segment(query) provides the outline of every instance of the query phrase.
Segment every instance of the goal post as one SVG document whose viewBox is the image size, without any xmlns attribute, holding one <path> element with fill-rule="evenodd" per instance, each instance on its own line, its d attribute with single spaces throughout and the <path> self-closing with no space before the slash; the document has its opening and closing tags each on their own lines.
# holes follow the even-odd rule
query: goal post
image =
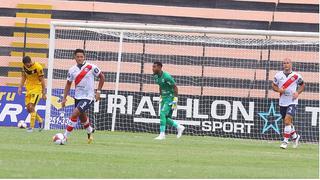
<svg viewBox="0 0 320 180">
<path fill-rule="evenodd" d="M 46 105 L 45 122 L 44 129 L 47 130 L 51 129 L 50 128 L 50 121 L 49 121 L 51 117 L 50 115 L 51 113 L 51 104 L 52 94 L 53 72 L 54 53 L 55 47 L 55 24 L 51 23 L 50 25 L 50 29 L 49 48 L 49 53 L 48 62 L 47 81 L 47 96 Z"/>
<path fill-rule="evenodd" d="M 102 98 L 89 112 L 90 119 L 94 120 L 95 127 L 100 130 L 143 132 L 157 133 L 159 128 L 159 99 L 158 88 L 153 81 L 151 67 L 153 61 L 161 61 L 164 65 L 163 69 L 168 72 L 175 78 L 179 91 L 178 109 L 173 114 L 175 120 L 187 126 L 186 134 L 193 135 L 205 135 L 222 137 L 278 140 L 281 136 L 283 123 L 279 115 L 278 99 L 279 95 L 272 91 L 271 84 L 276 71 L 282 70 L 281 61 L 287 57 L 293 60 L 294 70 L 298 72 L 303 76 L 306 83 L 306 90 L 301 95 L 295 122 L 296 129 L 301 132 L 307 142 L 319 142 L 319 50 L 318 33 L 304 32 L 255 30 L 154 25 L 118 24 L 63 22 L 52 21 L 50 28 L 50 35 L 47 86 L 46 116 L 45 129 L 63 129 L 74 105 L 72 97 L 68 97 L 67 108 L 62 108 L 58 105 L 64 88 L 68 69 L 75 64 L 72 53 L 74 49 L 79 48 L 85 49 L 87 61 L 96 64 L 106 76 L 106 80 L 102 93 Z M 175 133 L 174 129 L 167 127 L 167 133 Z"/>
</svg>

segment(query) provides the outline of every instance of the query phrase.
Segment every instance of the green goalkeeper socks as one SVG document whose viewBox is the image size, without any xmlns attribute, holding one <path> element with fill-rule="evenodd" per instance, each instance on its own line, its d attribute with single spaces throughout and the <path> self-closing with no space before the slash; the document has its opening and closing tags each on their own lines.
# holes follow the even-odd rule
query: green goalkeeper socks
<svg viewBox="0 0 320 180">
<path fill-rule="evenodd" d="M 178 123 L 175 121 L 173 121 L 173 125 L 172 126 L 176 128 L 178 127 Z"/>
<path fill-rule="evenodd" d="M 174 121 L 170 118 L 167 118 L 166 121 L 165 121 L 161 119 L 160 120 L 161 124 L 160 122 L 160 132 L 165 132 L 166 128 L 166 125 L 162 125 L 165 124 L 172 126 L 176 128 L 178 127 L 178 123 Z"/>
<path fill-rule="evenodd" d="M 166 126 L 160 125 L 160 132 L 163 132 L 164 133 L 166 129 Z"/>
<path fill-rule="evenodd" d="M 171 118 L 167 118 L 167 121 L 166 121 L 168 125 L 172 126 L 176 128 L 178 127 L 178 123 L 177 122 L 172 120 Z"/>
</svg>

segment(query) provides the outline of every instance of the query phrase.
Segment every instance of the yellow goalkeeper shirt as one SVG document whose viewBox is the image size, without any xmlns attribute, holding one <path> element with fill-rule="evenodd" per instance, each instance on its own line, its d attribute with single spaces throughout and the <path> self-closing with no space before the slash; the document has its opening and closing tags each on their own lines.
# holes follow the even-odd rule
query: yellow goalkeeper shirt
<svg viewBox="0 0 320 180">
<path fill-rule="evenodd" d="M 40 63 L 34 62 L 34 64 L 29 68 L 25 66 L 23 66 L 22 70 L 25 75 L 26 75 L 26 88 L 27 94 L 30 93 L 41 93 L 42 91 L 42 87 L 41 82 L 39 78 L 42 76 L 44 76 L 43 68 Z"/>
</svg>

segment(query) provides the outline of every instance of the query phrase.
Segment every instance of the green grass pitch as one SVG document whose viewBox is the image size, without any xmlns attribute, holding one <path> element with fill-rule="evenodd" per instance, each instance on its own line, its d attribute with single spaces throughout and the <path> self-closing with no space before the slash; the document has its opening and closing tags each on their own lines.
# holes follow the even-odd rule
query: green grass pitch
<svg viewBox="0 0 320 180">
<path fill-rule="evenodd" d="M 101 131 L 96 132 L 94 144 L 87 144 L 85 131 L 78 131 L 72 134 L 67 145 L 56 145 L 52 143 L 52 136 L 58 131 L 49 131 L 28 133 L 21 129 L 0 127 L 0 178 L 319 178 L 319 153 L 318 144 L 302 144 L 298 149 L 294 149 L 290 146 L 287 150 L 281 150 L 278 142 L 272 142 L 252 140 L 218 138 L 212 137 L 183 136 L 179 141 L 173 135 L 168 135 L 166 140 L 161 142 L 153 140 L 156 134 Z"/>
</svg>

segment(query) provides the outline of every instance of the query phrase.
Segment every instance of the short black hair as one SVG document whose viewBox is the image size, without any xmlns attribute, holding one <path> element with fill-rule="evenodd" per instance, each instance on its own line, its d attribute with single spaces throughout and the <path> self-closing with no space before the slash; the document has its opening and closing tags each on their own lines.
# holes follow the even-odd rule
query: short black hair
<svg viewBox="0 0 320 180">
<path fill-rule="evenodd" d="M 82 49 L 77 49 L 74 51 L 74 55 L 76 55 L 78 53 L 83 53 L 83 55 L 85 55 L 85 51 Z"/>
<path fill-rule="evenodd" d="M 31 58 L 29 56 L 25 56 L 25 58 L 24 56 L 22 60 L 23 64 L 30 63 L 31 63 Z"/>
<path fill-rule="evenodd" d="M 152 64 L 154 64 L 161 67 L 163 66 L 161 62 L 159 61 L 157 61 Z"/>
</svg>

